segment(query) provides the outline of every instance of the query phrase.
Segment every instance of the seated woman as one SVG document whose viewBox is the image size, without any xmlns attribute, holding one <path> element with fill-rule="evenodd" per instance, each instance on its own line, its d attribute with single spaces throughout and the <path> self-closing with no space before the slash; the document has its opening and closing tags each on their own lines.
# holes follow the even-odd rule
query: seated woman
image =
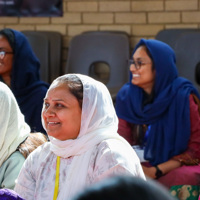
<svg viewBox="0 0 200 200">
<path fill-rule="evenodd" d="M 21 110 L 25 117 L 25 120 L 30 127 L 32 132 L 41 132 L 46 134 L 42 126 L 41 121 L 41 112 L 43 103 L 43 99 L 49 86 L 48 84 L 40 80 L 40 76 L 39 72 L 40 68 L 40 64 L 31 47 L 28 41 L 24 35 L 20 32 L 15 30 L 9 29 L 0 30 L 0 80 L 9 86 L 17 100 L 19 106 Z"/>
<path fill-rule="evenodd" d="M 146 175 L 159 181 L 166 186 L 170 188 L 176 186 L 172 188 L 173 192 L 178 196 L 182 186 L 180 185 L 191 185 L 195 191 L 200 185 L 200 133 L 199 94 L 192 84 L 187 80 L 178 76 L 175 61 L 175 55 L 172 49 L 165 43 L 155 40 L 150 40 L 141 39 L 135 48 L 130 65 L 130 82 L 124 85 L 118 93 L 116 103 L 116 110 L 119 120 L 119 124 L 118 133 L 128 140 L 131 145 L 139 145 L 144 147 L 144 159 L 150 163 L 147 167 L 147 163 L 143 164 L 143 169 Z"/>
<path fill-rule="evenodd" d="M 30 127 L 25 123 L 24 118 L 19 108 L 15 98 L 11 91 L 4 83 L 0 82 L 0 109 L 1 113 L 0 120 L 0 162 L 0 188 L 7 188 L 14 189 L 15 184 L 15 180 L 16 180 L 20 170 L 25 160 L 30 153 L 40 145 L 47 141 L 45 135 L 41 133 L 30 133 Z"/>
<path fill-rule="evenodd" d="M 62 200 L 69 199 L 75 194 L 83 188 L 109 176 L 113 176 L 119 174 L 125 174 L 138 177 L 145 179 L 138 157 L 130 145 L 122 137 L 117 134 L 118 121 L 109 91 L 103 84 L 87 76 L 78 74 L 68 74 L 57 78 L 51 85 L 46 95 L 42 112 L 43 125 L 49 137 L 50 141 L 35 150 L 26 160 L 21 171 L 16 184 L 15 191 L 25 199 L 33 200 L 42 199 L 42 200 L 57 199 Z"/>
</svg>

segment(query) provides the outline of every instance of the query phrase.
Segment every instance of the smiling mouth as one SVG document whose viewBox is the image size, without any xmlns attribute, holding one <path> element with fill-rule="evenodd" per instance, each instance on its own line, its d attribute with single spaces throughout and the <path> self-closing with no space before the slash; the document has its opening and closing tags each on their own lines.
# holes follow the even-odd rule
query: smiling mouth
<svg viewBox="0 0 200 200">
<path fill-rule="evenodd" d="M 49 126 L 53 125 L 57 125 L 61 123 L 58 122 L 47 122 L 48 127 Z"/>
<path fill-rule="evenodd" d="M 133 79 L 134 78 L 139 77 L 141 76 L 138 74 L 132 74 Z"/>
</svg>

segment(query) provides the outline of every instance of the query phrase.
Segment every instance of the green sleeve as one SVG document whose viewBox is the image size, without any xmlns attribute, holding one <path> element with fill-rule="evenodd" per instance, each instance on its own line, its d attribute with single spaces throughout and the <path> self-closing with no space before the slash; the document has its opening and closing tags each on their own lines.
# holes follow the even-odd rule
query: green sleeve
<svg viewBox="0 0 200 200">
<path fill-rule="evenodd" d="M 21 153 L 17 151 L 16 151 L 6 160 L 0 168 L 0 188 L 5 188 L 14 189 L 15 183 L 16 180 L 20 171 L 25 160 L 25 159 Z"/>
</svg>

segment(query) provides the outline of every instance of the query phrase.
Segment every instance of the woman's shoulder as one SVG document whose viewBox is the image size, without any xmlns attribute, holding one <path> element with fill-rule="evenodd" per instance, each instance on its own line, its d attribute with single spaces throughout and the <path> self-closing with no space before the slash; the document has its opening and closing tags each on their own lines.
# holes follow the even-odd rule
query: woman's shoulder
<svg viewBox="0 0 200 200">
<path fill-rule="evenodd" d="M 90 165 L 96 174 L 97 171 L 97 177 L 100 178 L 106 176 L 108 176 L 108 174 L 120 174 L 118 173 L 126 174 L 130 174 L 140 176 L 144 178 L 143 175 L 144 177 L 142 170 L 139 159 L 134 151 L 130 145 L 126 142 L 121 140 L 115 139 L 108 139 L 103 141 L 96 146 L 96 150 L 93 151 L 93 155 L 90 162 Z"/>
<path fill-rule="evenodd" d="M 22 154 L 18 151 L 15 151 L 15 152 L 11 154 L 11 156 L 7 159 L 13 159 L 20 158 L 18 159 L 24 158 Z"/>
<path fill-rule="evenodd" d="M 118 159 L 123 158 L 123 160 L 129 159 L 130 157 L 133 158 L 138 159 L 138 163 L 139 161 L 139 160 L 136 154 L 130 144 L 123 139 L 120 140 L 116 139 L 106 139 L 108 140 L 103 140 L 102 142 L 98 144 L 96 151 L 97 155 L 102 156 L 107 156 L 115 160 Z"/>
<path fill-rule="evenodd" d="M 13 163 L 15 165 L 16 164 L 23 163 L 25 160 L 24 156 L 18 151 L 16 151 L 10 155 L 8 159 L 4 162 L 4 164 L 8 163 L 9 164 Z"/>
<path fill-rule="evenodd" d="M 196 96 L 198 95 L 193 94 L 190 94 L 189 99 L 190 104 L 195 104 L 199 106 L 200 108 L 200 99 Z"/>
<path fill-rule="evenodd" d="M 44 157 L 42 156 L 45 155 L 49 153 L 50 151 L 50 142 L 45 142 L 45 143 L 38 147 L 32 152 L 31 152 L 29 156 L 31 156 L 33 158 L 37 157 L 38 158 Z"/>
<path fill-rule="evenodd" d="M 8 173 L 9 171 L 11 172 L 12 170 L 12 173 L 19 172 L 19 170 L 20 170 L 22 166 L 25 161 L 25 159 L 23 155 L 18 151 L 14 151 L 16 152 L 12 153 L 8 159 L 4 161 L 4 162 L 0 168 L 0 173 L 2 177 L 2 172 L 3 174 L 7 171 Z"/>
<path fill-rule="evenodd" d="M 45 143 L 30 153 L 25 162 L 24 167 L 28 170 L 37 171 L 37 170 L 41 165 L 43 163 L 55 156 L 53 152 L 50 149 L 50 144 L 51 143 L 47 142 Z"/>
</svg>

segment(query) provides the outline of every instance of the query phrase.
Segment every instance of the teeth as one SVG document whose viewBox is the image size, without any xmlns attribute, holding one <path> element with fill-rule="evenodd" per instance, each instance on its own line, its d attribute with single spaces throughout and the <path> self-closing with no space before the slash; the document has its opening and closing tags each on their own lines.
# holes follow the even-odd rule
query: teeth
<svg viewBox="0 0 200 200">
<path fill-rule="evenodd" d="M 132 76 L 134 77 L 132 78 L 136 77 L 140 77 L 140 75 L 138 74 L 133 74 Z"/>
<path fill-rule="evenodd" d="M 59 122 L 48 122 L 48 124 L 57 124 Z"/>
</svg>

